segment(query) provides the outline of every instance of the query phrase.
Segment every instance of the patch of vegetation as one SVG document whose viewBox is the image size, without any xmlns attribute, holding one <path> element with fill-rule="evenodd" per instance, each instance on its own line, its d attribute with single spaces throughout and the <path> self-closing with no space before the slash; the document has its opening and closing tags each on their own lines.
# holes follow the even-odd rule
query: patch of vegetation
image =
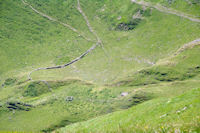
<svg viewBox="0 0 200 133">
<path fill-rule="evenodd" d="M 75 79 L 67 79 L 69 80 L 61 81 L 49 81 L 47 82 L 52 89 L 56 89 L 62 86 L 65 86 L 73 84 L 77 84 L 88 85 L 89 86 L 94 84 L 92 84 L 81 80 Z"/>
<path fill-rule="evenodd" d="M 125 17 L 124 16 L 118 20 L 116 27 L 115 25 L 115 30 L 126 31 L 132 30 L 134 29 L 143 21 L 144 17 L 148 17 L 151 16 L 151 11 L 152 13 L 151 9 L 147 8 L 147 9 L 138 8 L 134 10 L 132 14 L 128 14 L 130 15 Z M 135 18 L 134 16 L 135 14 Z"/>
<path fill-rule="evenodd" d="M 133 106 L 135 106 L 144 102 L 152 99 L 153 97 L 153 95 L 151 94 L 149 94 L 145 92 L 140 91 L 140 92 L 135 93 L 134 95 L 128 98 L 126 103 L 122 104 L 121 107 L 123 109 L 127 109 Z"/>
<path fill-rule="evenodd" d="M 93 85 L 82 83 L 74 80 L 66 82 L 60 81 L 60 83 L 56 82 L 47 82 L 52 86 L 50 87 L 54 86 L 51 93 L 52 95 L 48 95 L 48 93 L 42 93 L 45 95 L 39 95 L 36 97 L 31 96 L 27 96 L 22 99 L 28 103 L 33 103 L 31 104 L 35 107 L 23 114 L 19 112 L 21 110 L 16 110 L 17 114 L 13 120 L 18 124 L 13 124 L 21 128 L 21 124 L 27 121 L 36 121 L 37 117 L 40 117 L 40 124 L 35 123 L 33 126 L 27 123 L 24 125 L 27 125 L 25 129 L 23 127 L 23 131 L 29 131 L 30 129 L 34 129 L 34 131 L 38 131 L 49 132 L 72 123 L 87 120 L 97 116 L 102 115 L 113 112 L 117 110 L 121 110 L 123 105 L 127 104 L 128 97 L 124 97 L 120 98 L 119 97 L 124 88 L 110 89 L 112 88 L 104 88 L 101 90 L 95 89 L 95 86 Z M 73 96 L 74 100 L 70 102 L 66 101 L 66 97 Z M 7 114 L 1 117 L 7 118 Z M 22 117 L 25 119 L 18 119 L 18 117 Z M 38 84 L 38 82 L 34 82 L 34 84 Z M 1 125 L 0 128 L 4 128 Z M 12 123 L 8 125 L 13 125 Z M 28 84 L 32 85 L 33 83 Z M 0 121 L 0 125 L 2 124 Z M 4 127 L 7 128 L 8 126 Z M 128 108 L 130 107 L 125 107 Z M 5 123 L 7 122 L 2 122 Z"/>
<path fill-rule="evenodd" d="M 199 59 L 198 52 L 200 48 L 199 46 L 197 46 L 192 49 L 186 50 L 184 52 L 177 56 L 169 60 L 166 60 L 164 61 L 169 63 L 157 65 L 152 67 L 141 70 L 140 71 L 133 74 L 133 76 L 130 76 L 128 77 L 124 80 L 122 80 L 114 84 L 116 86 L 124 85 L 127 86 L 138 86 L 152 84 L 156 84 L 162 82 L 166 82 L 181 81 L 191 79 L 197 77 L 200 73 Z"/>
<path fill-rule="evenodd" d="M 123 22 L 117 25 L 116 30 L 127 31 L 135 29 L 137 26 L 141 21 L 141 19 L 137 18 L 135 19 L 134 19 L 128 22 Z"/>
<path fill-rule="evenodd" d="M 56 125 L 51 125 L 49 128 L 41 130 L 42 132 L 47 133 L 54 131 L 58 129 L 67 126 L 65 125 L 69 125 L 82 120 L 78 119 L 78 120 L 70 118 L 70 120 L 63 120 Z"/>
<path fill-rule="evenodd" d="M 93 84 L 91 84 L 80 80 L 72 79 L 71 80 L 61 81 L 36 81 L 32 82 L 25 86 L 24 87 L 24 91 L 23 96 L 27 97 L 28 96 L 34 97 L 39 96 L 46 93 L 51 92 L 51 91 L 63 86 L 67 86 L 73 84 L 91 85 Z"/>
<path fill-rule="evenodd" d="M 25 90 L 24 91 L 23 96 L 29 96 L 33 97 L 38 96 L 40 95 L 51 91 L 48 85 L 44 82 L 40 81 L 41 82 L 33 82 L 26 86 Z"/>
<path fill-rule="evenodd" d="M 5 80 L 4 85 L 14 85 L 12 84 L 16 83 L 17 80 L 14 78 L 9 78 Z"/>
<path fill-rule="evenodd" d="M 184 72 L 176 70 L 177 69 L 173 69 L 170 67 L 156 67 L 152 69 L 148 69 L 140 71 L 139 74 L 141 74 L 141 77 L 145 77 L 150 76 L 150 78 L 152 78 L 158 81 L 169 81 L 169 82 L 177 80 L 184 80 L 189 79 L 199 74 L 200 70 L 195 68 L 197 67 L 192 68 L 188 68 L 190 69 L 184 71 Z"/>
<path fill-rule="evenodd" d="M 142 70 L 134 75 L 134 78 L 131 78 L 127 80 L 121 81 L 114 84 L 117 85 L 121 85 L 138 86 L 142 85 L 155 84 L 161 82 L 167 82 L 180 81 L 190 79 L 200 74 L 200 70 L 198 67 L 190 68 L 187 69 L 183 71 L 178 71 L 180 70 L 172 69 L 171 67 L 159 66 L 161 67 L 156 67 L 148 69 L 146 69 Z"/>
<path fill-rule="evenodd" d="M 73 80 L 59 81 L 35 81 L 30 83 L 23 88 L 25 88 L 24 91 L 23 96 L 29 96 L 34 97 L 39 96 L 41 95 L 52 91 L 53 88 L 54 90 L 60 87 L 65 86 L 72 84 L 77 84 L 75 83 L 86 85 L 92 85 L 89 83 L 87 83 L 83 81 L 79 80 L 75 80 L 71 79 Z"/>
<path fill-rule="evenodd" d="M 198 0 L 191 0 L 192 4 L 196 4 L 200 5 L 200 1 Z"/>
<path fill-rule="evenodd" d="M 171 99 L 165 98 L 154 99 L 131 108 L 130 109 L 117 112 L 107 115 L 95 118 L 88 121 L 83 122 L 69 125 L 56 131 L 61 132 L 85 132 L 83 133 L 90 132 L 119 132 L 128 133 L 133 131 L 138 132 L 173 132 L 177 131 L 184 132 L 199 132 L 199 118 L 200 114 L 198 109 L 200 100 L 199 98 L 200 94 L 200 89 L 194 89 L 189 91 L 182 95 L 175 97 Z"/>
</svg>

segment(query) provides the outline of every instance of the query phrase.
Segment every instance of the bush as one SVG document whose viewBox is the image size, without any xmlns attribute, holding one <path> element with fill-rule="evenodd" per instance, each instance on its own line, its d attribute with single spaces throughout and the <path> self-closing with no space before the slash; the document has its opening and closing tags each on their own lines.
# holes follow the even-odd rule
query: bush
<svg viewBox="0 0 200 133">
<path fill-rule="evenodd" d="M 192 2 L 191 0 L 192 4 L 200 4 L 200 0 L 192 0 Z"/>
<path fill-rule="evenodd" d="M 135 29 L 137 25 L 141 22 L 141 19 L 137 18 L 135 19 L 134 19 L 128 22 L 123 22 L 117 25 L 116 30 L 119 30 L 126 31 Z"/>
<path fill-rule="evenodd" d="M 45 93 L 50 92 L 50 90 L 48 86 L 49 85 L 47 85 L 43 82 L 33 82 L 29 84 L 25 89 L 23 96 L 30 96 L 35 97 L 33 96 L 38 96 Z"/>
<path fill-rule="evenodd" d="M 15 80 L 17 79 L 9 78 L 5 80 L 4 85 L 11 85 L 15 83 L 17 81 Z"/>
<path fill-rule="evenodd" d="M 132 96 L 125 102 L 123 102 L 125 103 L 121 105 L 121 109 L 127 109 L 131 107 L 139 104 L 149 100 L 153 98 L 154 96 L 152 94 L 144 92 L 138 92 Z"/>
</svg>

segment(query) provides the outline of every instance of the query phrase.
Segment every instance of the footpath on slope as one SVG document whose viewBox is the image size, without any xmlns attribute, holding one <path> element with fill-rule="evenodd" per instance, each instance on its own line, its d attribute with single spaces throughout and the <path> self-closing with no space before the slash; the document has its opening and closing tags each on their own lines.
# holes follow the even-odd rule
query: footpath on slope
<svg viewBox="0 0 200 133">
<path fill-rule="evenodd" d="M 186 49 L 191 48 L 197 45 L 200 45 L 200 38 L 197 39 L 192 41 L 188 43 L 183 45 L 182 47 L 178 49 L 174 55 L 175 56 L 179 54 L 185 50 Z"/>
<path fill-rule="evenodd" d="M 196 22 L 200 22 L 200 19 L 196 18 L 194 18 L 196 17 L 188 14 L 186 14 L 184 13 L 176 10 L 165 7 L 158 4 L 156 5 L 151 4 L 153 3 L 142 1 L 144 0 L 137 1 L 139 0 L 131 0 L 132 2 L 140 5 L 154 8 L 161 12 L 167 13 L 169 14 L 173 14 L 180 17 L 185 18 L 191 21 Z"/>
<path fill-rule="evenodd" d="M 84 18 L 91 33 L 96 37 L 97 43 L 99 43 L 101 46 L 106 56 L 108 57 L 108 55 L 105 49 L 104 48 L 103 43 L 100 38 L 97 34 L 93 29 L 92 26 L 91 26 L 89 21 L 87 17 L 81 8 L 80 4 L 80 0 L 77 0 L 78 5 L 77 8 L 80 13 L 81 13 Z"/>
<path fill-rule="evenodd" d="M 84 18 L 88 27 L 90 31 L 96 38 L 98 43 L 102 43 L 101 39 L 99 37 L 96 33 L 91 26 L 87 17 L 81 8 L 80 4 L 80 0 L 77 0 L 78 5 L 77 8 L 78 10 Z"/>
<path fill-rule="evenodd" d="M 28 6 L 36 13 L 44 17 L 53 22 L 56 22 L 64 26 L 65 27 L 69 28 L 71 30 L 76 33 L 80 36 L 82 36 L 85 40 L 89 41 L 93 41 L 90 39 L 89 39 L 78 31 L 78 30 L 68 24 L 64 23 L 60 21 L 58 21 L 58 20 L 43 13 L 39 11 L 33 7 L 29 4 L 27 3 L 23 0 L 21 0 L 24 5 Z"/>
<path fill-rule="evenodd" d="M 91 26 L 88 19 L 87 18 L 87 17 L 83 11 L 80 6 L 80 2 L 81 1 L 77 0 L 78 4 L 78 7 L 77 8 L 81 14 L 84 18 L 91 33 L 93 33 L 97 40 L 96 44 L 94 45 L 81 55 L 73 60 L 63 65 L 56 66 L 50 67 L 39 68 L 35 69 L 28 74 L 28 81 L 31 80 L 32 80 L 31 75 L 32 73 L 40 70 L 57 69 L 64 68 L 78 61 L 84 57 L 89 53 L 95 49 L 98 45 L 102 45 L 102 41 L 101 40 Z M 29 4 L 27 3 L 23 0 L 22 0 L 23 4 L 29 6 L 33 11 L 42 16 L 50 20 L 50 21 L 54 21 L 59 23 L 60 24 L 61 24 L 66 27 L 67 27 L 73 31 L 77 33 L 85 39 L 89 41 L 91 41 L 91 40 L 86 38 L 85 36 L 80 34 L 76 29 L 69 25 L 61 22 L 45 14 L 40 12 L 34 8 Z"/>
<path fill-rule="evenodd" d="M 176 52 L 169 56 L 165 58 L 161 59 L 158 61 L 157 61 L 155 65 L 160 65 L 167 62 L 168 60 L 173 58 L 182 53 L 183 51 L 184 53 L 184 50 L 192 48 L 198 45 L 200 45 L 200 38 L 197 39 L 192 41 L 181 46 Z"/>
</svg>

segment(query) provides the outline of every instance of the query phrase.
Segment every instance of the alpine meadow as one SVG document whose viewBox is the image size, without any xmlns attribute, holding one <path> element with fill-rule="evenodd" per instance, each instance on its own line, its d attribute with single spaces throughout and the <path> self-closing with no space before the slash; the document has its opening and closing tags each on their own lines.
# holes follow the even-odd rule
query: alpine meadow
<svg viewBox="0 0 200 133">
<path fill-rule="evenodd" d="M 0 133 L 52 132 L 55 133 L 200 133 L 200 0 L 0 0 Z"/>
</svg>

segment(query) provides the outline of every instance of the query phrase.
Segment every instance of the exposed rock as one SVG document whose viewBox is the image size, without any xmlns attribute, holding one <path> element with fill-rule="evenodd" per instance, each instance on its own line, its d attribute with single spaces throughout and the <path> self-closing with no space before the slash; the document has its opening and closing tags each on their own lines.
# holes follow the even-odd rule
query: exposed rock
<svg viewBox="0 0 200 133">
<path fill-rule="evenodd" d="M 169 114 L 165 114 L 161 116 L 159 117 L 162 118 L 163 118 L 167 116 Z"/>
<path fill-rule="evenodd" d="M 73 101 L 74 100 L 73 96 L 67 96 L 66 99 L 66 101 Z"/>
<path fill-rule="evenodd" d="M 186 105 L 183 109 L 176 111 L 177 114 L 179 114 L 186 110 L 187 109 Z"/>
<path fill-rule="evenodd" d="M 128 94 L 128 92 L 123 92 L 122 91 L 121 96 L 127 96 Z"/>
<path fill-rule="evenodd" d="M 4 87 L 5 86 L 4 82 L 1 86 Z"/>
<path fill-rule="evenodd" d="M 121 20 L 122 17 L 120 15 L 117 19 L 117 20 Z"/>
</svg>

